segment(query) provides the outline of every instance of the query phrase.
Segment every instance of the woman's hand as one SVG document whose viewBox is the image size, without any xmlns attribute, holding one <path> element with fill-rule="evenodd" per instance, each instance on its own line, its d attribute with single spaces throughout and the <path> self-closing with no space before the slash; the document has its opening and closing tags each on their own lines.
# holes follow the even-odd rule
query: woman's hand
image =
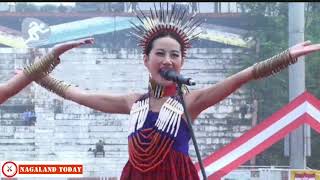
<svg viewBox="0 0 320 180">
<path fill-rule="evenodd" d="M 301 56 L 307 55 L 313 52 L 320 51 L 320 44 L 312 44 L 311 41 L 306 41 L 295 45 L 290 48 L 290 53 L 293 59 L 297 58 Z"/>
<path fill-rule="evenodd" d="M 65 52 L 73 48 L 75 48 L 85 44 L 93 44 L 94 42 L 94 38 L 86 38 L 82 39 L 73 41 L 69 41 L 64 43 L 58 44 L 53 47 L 53 49 L 55 57 L 58 57 Z"/>
<path fill-rule="evenodd" d="M 23 74 L 23 70 L 21 68 L 17 68 L 16 70 L 15 68 L 14 74 L 16 75 Z"/>
</svg>

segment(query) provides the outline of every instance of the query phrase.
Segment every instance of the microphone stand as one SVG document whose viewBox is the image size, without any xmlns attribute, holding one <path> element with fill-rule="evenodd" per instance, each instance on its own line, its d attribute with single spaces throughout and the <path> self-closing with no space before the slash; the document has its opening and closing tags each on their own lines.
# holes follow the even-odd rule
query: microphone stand
<svg viewBox="0 0 320 180">
<path fill-rule="evenodd" d="M 192 139 L 196 153 L 200 167 L 203 177 L 204 180 L 207 180 L 206 172 L 205 171 L 201 157 L 199 151 L 197 143 L 195 137 L 194 133 L 189 114 L 187 110 L 187 109 L 183 96 L 182 87 L 182 83 L 179 83 L 178 81 L 178 93 L 181 99 L 181 101 L 184 111 L 184 113 L 188 123 L 189 130 L 191 134 Z"/>
</svg>

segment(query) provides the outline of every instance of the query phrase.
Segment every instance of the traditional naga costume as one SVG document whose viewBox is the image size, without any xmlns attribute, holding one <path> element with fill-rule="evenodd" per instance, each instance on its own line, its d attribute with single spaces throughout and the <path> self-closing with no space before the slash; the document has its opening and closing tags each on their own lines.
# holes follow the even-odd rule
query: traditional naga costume
<svg viewBox="0 0 320 180">
<path fill-rule="evenodd" d="M 128 138 L 129 150 L 129 160 L 123 169 L 121 180 L 189 180 L 199 179 L 198 174 L 188 154 L 188 143 L 190 139 L 190 133 L 187 123 L 183 117 L 183 107 L 179 98 L 176 92 L 176 85 L 163 87 L 150 79 L 149 86 L 149 92 L 136 101 L 132 107 L 130 114 L 130 133 Z M 141 12 L 142 17 L 137 16 L 141 23 L 140 25 L 133 24 L 136 31 L 134 35 L 140 39 L 139 45 L 143 48 L 144 54 L 146 54 L 146 49 L 149 43 L 157 37 L 158 33 L 173 33 L 178 37 L 182 50 L 182 56 L 186 57 L 186 49 L 191 47 L 190 41 L 198 35 L 194 33 L 201 22 L 195 19 L 195 14 L 189 17 L 186 12 L 173 6 L 169 13 L 168 4 L 166 10 L 160 4 L 160 8 L 158 12 L 155 6 L 154 11 L 150 10 L 149 17 Z M 296 62 L 291 56 L 288 49 L 280 54 L 262 62 L 255 64 L 252 73 L 255 79 L 266 77 L 279 71 Z M 47 76 L 37 81 L 37 83 L 60 96 L 65 97 L 66 90 L 70 86 L 49 76 Z M 153 112 L 149 110 L 149 100 L 151 95 L 156 98 L 168 97 L 168 98 L 161 108 L 159 112 Z M 189 93 L 185 87 L 185 93 Z"/>
<path fill-rule="evenodd" d="M 176 93 L 176 85 L 163 87 L 150 79 L 149 89 L 149 93 L 145 94 L 137 101 L 133 104 L 130 114 L 130 124 L 129 128 L 130 134 L 128 138 L 129 150 L 129 160 L 125 166 L 122 173 L 121 179 L 148 179 L 152 180 L 163 179 L 171 180 L 190 179 L 199 179 L 197 172 L 188 154 L 190 135 L 187 123 L 182 117 L 184 111 L 179 97 Z M 152 93 L 155 98 L 168 97 L 168 98 L 162 106 L 159 112 L 154 112 L 149 110 L 149 99 Z M 187 93 L 188 91 L 186 87 L 184 87 L 182 92 Z"/>
<path fill-rule="evenodd" d="M 158 84 L 150 78 L 149 85 L 149 93 L 145 94 L 137 101 L 133 104 L 130 114 L 130 134 L 128 138 L 129 150 L 129 160 L 123 170 L 121 179 L 144 179 L 161 180 L 166 179 L 170 180 L 179 179 L 199 179 L 197 172 L 188 154 L 190 135 L 188 128 L 187 121 L 182 118 L 184 111 L 180 99 L 177 94 L 177 89 L 176 85 L 164 87 Z M 140 11 L 143 18 L 138 17 L 141 23 L 140 26 L 132 23 L 136 32 L 132 34 L 140 39 L 139 46 L 142 47 L 144 54 L 146 54 L 146 49 L 151 42 L 161 33 L 171 33 L 176 35 L 181 46 L 182 52 L 182 57 L 186 57 L 186 49 L 191 47 L 190 41 L 198 35 L 194 33 L 201 22 L 194 19 L 195 14 L 189 18 L 186 12 L 173 6 L 170 12 L 167 4 L 166 10 L 161 5 L 158 12 L 154 6 L 154 11 L 150 9 L 150 13 L 149 17 Z M 149 99 L 151 95 L 156 98 L 169 97 L 162 106 L 159 112 L 153 112 L 149 110 Z M 184 92 L 187 93 L 187 88 L 183 86 Z"/>
</svg>

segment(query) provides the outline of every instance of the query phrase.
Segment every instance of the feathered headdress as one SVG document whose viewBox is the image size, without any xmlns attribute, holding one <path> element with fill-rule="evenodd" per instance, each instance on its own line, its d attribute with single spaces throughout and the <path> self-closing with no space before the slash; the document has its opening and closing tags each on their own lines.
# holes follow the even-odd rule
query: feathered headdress
<svg viewBox="0 0 320 180">
<path fill-rule="evenodd" d="M 134 27 L 135 32 L 130 32 L 139 39 L 138 45 L 143 48 L 143 53 L 146 54 L 146 49 L 149 44 L 159 33 L 163 32 L 167 32 L 175 34 L 179 39 L 179 43 L 181 44 L 182 52 L 182 56 L 185 57 L 187 48 L 191 48 L 190 41 L 196 38 L 201 32 L 196 33 L 195 31 L 202 23 L 200 19 L 196 20 L 195 18 L 196 14 L 190 15 L 187 13 L 187 9 L 177 8 L 175 2 L 170 12 L 169 10 L 169 6 L 167 2 L 166 11 L 160 2 L 160 9 L 157 11 L 155 3 L 153 11 L 150 7 L 150 13 L 148 17 L 139 9 L 141 15 L 136 15 L 140 22 L 137 24 L 132 23 Z"/>
</svg>

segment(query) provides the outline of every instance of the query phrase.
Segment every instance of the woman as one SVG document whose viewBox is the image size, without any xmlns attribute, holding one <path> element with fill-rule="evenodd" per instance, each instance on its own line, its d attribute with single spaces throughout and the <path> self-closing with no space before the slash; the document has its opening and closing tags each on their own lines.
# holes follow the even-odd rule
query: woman
<svg viewBox="0 0 320 180">
<path fill-rule="evenodd" d="M 64 44 L 56 45 L 50 53 L 37 62 L 31 65 L 26 67 L 23 72 L 25 73 L 18 73 L 6 82 L 4 84 L 0 84 L 0 104 L 4 103 L 10 97 L 15 95 L 34 80 L 36 80 L 40 79 L 45 76 L 53 70 L 55 66 L 59 64 L 60 61 L 58 57 L 63 53 L 68 50 L 72 48 L 77 47 L 84 44 L 92 44 L 94 39 L 91 38 L 87 39 L 83 39 L 76 41 L 69 42 Z"/>
<path fill-rule="evenodd" d="M 186 54 L 186 49 L 190 47 L 190 40 L 195 38 L 194 28 L 198 25 L 193 18 L 184 17 L 184 13 L 177 12 L 173 9 L 170 14 L 161 9 L 159 12 L 151 12 L 151 16 L 141 20 L 142 26 L 136 26 L 136 31 L 135 35 L 140 39 L 140 46 L 142 47 L 144 55 L 143 61 L 150 74 L 149 83 L 149 91 L 143 94 L 134 93 L 123 95 L 114 95 L 84 91 L 76 87 L 68 85 L 49 76 L 47 76 L 38 81 L 40 85 L 57 94 L 64 98 L 93 109 L 108 113 L 113 113 L 130 114 L 129 118 L 130 122 L 130 133 L 128 137 L 129 151 L 129 160 L 123 169 L 121 179 L 166 179 L 170 180 L 179 179 L 199 179 L 197 172 L 188 154 L 188 143 L 190 139 L 190 135 L 183 111 L 180 98 L 178 97 L 175 83 L 165 80 L 158 71 L 173 70 L 180 74 Z M 184 94 L 187 110 L 190 114 L 192 120 L 195 120 L 202 111 L 222 100 L 236 90 L 242 85 L 254 79 L 262 78 L 286 68 L 290 64 L 295 63 L 298 57 L 316 51 L 320 50 L 320 44 L 313 45 L 308 41 L 296 45 L 276 56 L 247 68 L 218 83 L 206 88 L 195 90 L 190 92 L 185 88 Z"/>
</svg>

